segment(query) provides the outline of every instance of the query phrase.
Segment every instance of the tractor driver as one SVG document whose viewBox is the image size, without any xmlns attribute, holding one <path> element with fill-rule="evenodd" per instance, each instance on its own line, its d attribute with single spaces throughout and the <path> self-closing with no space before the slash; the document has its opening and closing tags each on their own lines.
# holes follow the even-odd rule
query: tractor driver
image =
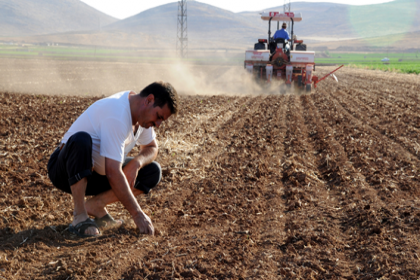
<svg viewBox="0 0 420 280">
<path fill-rule="evenodd" d="M 290 38 L 289 34 L 286 29 L 287 28 L 287 24 L 284 22 L 283 21 L 282 28 L 282 29 L 277 30 L 274 35 L 273 38 L 274 40 L 279 39 L 289 40 L 290 42 Z"/>
</svg>

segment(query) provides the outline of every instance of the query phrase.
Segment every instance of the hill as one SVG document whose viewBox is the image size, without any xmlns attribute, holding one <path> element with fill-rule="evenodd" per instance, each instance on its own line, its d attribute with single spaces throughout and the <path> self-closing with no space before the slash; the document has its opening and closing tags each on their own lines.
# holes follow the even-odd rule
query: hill
<svg viewBox="0 0 420 280">
<path fill-rule="evenodd" d="M 303 16 L 303 21 L 295 24 L 295 34 L 304 37 L 314 39 L 321 37 L 338 39 L 349 38 L 381 36 L 406 32 L 420 31 L 420 18 L 415 16 L 420 13 L 420 2 L 415 0 L 396 0 L 388 3 L 358 6 L 319 2 L 319 3 L 300 2 L 292 3 L 292 11 L 301 12 Z M 245 17 L 254 26 L 267 29 L 267 22 L 263 22 L 259 17 L 256 17 L 256 12 L 244 12 L 239 14 Z M 265 9 L 265 11 L 283 11 L 283 5 Z"/>
<path fill-rule="evenodd" d="M 311 48 L 317 50 L 326 50 L 326 49 L 345 52 L 357 52 L 361 51 L 384 52 L 402 52 L 400 51 L 409 52 L 416 52 L 420 51 L 420 31 L 415 31 L 415 32 L 395 34 L 392 35 L 393 40 L 390 40 L 390 35 L 384 36 L 379 36 L 349 40 L 322 42 L 311 44 Z"/>
<path fill-rule="evenodd" d="M 12 0 L 0 0 L 0 36 L 23 36 L 56 33 L 85 30 L 98 30 L 103 26 L 108 25 L 118 20 L 101 12 L 93 8 L 78 0 Z"/>
<path fill-rule="evenodd" d="M 188 28 L 189 44 L 194 47 L 215 48 L 228 48 L 238 44 L 235 42 L 246 43 L 255 41 L 255 34 L 259 34 L 263 31 L 259 26 L 255 26 L 244 16 L 203 3 L 193 1 L 188 3 Z M 162 44 L 174 46 L 176 42 L 178 3 L 171 3 L 150 9 L 129 18 L 116 22 L 104 28 L 105 30 L 114 31 L 123 31 L 128 33 L 135 34 L 140 31 L 152 36 Z"/>
<path fill-rule="evenodd" d="M 382 4 L 358 6 L 329 3 L 317 3 L 297 2 L 292 4 L 292 11 L 303 13 L 303 21 L 295 24 L 295 34 L 310 41 L 324 40 L 324 38 L 339 39 L 379 36 L 420 31 L 420 19 L 415 16 L 419 10 L 417 0 L 398 0 Z M 215 42 L 223 42 L 221 49 L 225 44 L 249 45 L 259 38 L 267 37 L 268 26 L 266 21 L 262 21 L 259 15 L 261 11 L 234 13 L 199 2 L 188 2 L 188 33 L 193 45 L 198 46 L 197 42 L 206 42 L 207 46 L 211 46 Z M 177 3 L 172 3 L 145 11 L 127 19 L 108 25 L 106 29 L 130 32 L 141 30 L 151 36 L 175 40 L 176 30 Z M 268 11 L 283 11 L 283 6 L 264 9 Z M 273 32 L 277 24 L 272 24 Z"/>
<path fill-rule="evenodd" d="M 295 34 L 302 37 L 322 37 L 345 38 L 352 38 L 356 36 L 345 16 L 348 12 L 349 5 L 330 3 L 319 3 L 297 2 L 292 4 L 292 9 L 293 11 L 302 13 L 303 21 L 295 24 L 294 26 Z M 256 16 L 256 12 L 245 12 L 240 14 L 245 17 L 246 17 L 248 21 L 254 25 L 267 30 L 268 26 L 267 22 L 261 20 L 259 16 Z M 283 6 L 274 7 L 265 9 L 265 11 L 283 11 Z M 275 24 L 272 24 L 272 28 L 276 28 Z"/>
<path fill-rule="evenodd" d="M 390 36 L 389 41 L 385 45 L 398 45 L 402 37 L 392 35 L 420 31 L 420 18 L 415 17 L 419 12 L 420 5 L 414 0 L 398 0 L 388 3 L 372 5 L 358 6 L 329 3 L 314 3 L 300 2 L 292 3 L 292 11 L 303 13 L 303 21 L 295 24 L 295 34 L 311 46 L 328 47 L 330 41 L 336 44 L 340 41 L 365 37 Z M 104 27 L 100 31 L 95 28 L 89 31 L 74 31 L 51 35 L 34 36 L 22 38 L 9 38 L 17 41 L 22 40 L 29 42 L 54 42 L 72 44 L 98 45 L 116 47 L 165 49 L 174 49 L 176 45 L 178 3 L 174 2 L 147 10 L 129 18 L 119 21 L 115 21 Z M 188 4 L 188 43 L 190 49 L 233 49 L 242 50 L 246 48 L 251 48 L 258 38 L 267 38 L 267 22 L 260 19 L 259 11 L 235 13 L 206 4 L 191 0 Z M 401 48 L 412 48 L 420 44 L 416 41 L 401 45 Z M 263 9 L 267 11 L 283 11 L 283 6 Z M 66 0 L 66 2 L 75 3 L 79 0 Z M 276 24 L 272 24 L 272 31 L 276 30 Z M 350 44 L 347 40 L 345 44 Z"/>
</svg>

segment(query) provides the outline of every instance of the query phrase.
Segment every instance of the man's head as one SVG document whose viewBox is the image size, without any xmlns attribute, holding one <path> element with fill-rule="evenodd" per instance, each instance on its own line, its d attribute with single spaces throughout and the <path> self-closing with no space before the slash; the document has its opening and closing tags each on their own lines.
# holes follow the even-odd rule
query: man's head
<svg viewBox="0 0 420 280">
<path fill-rule="evenodd" d="M 166 103 L 171 112 L 171 114 L 176 115 L 178 111 L 178 95 L 176 91 L 170 83 L 165 82 L 161 81 L 157 81 L 149 85 L 142 90 L 139 94 L 142 97 L 146 97 L 151 94 L 154 96 L 154 107 L 158 106 L 162 108 Z"/>
<path fill-rule="evenodd" d="M 287 24 L 284 22 L 283 21 L 282 28 L 282 29 L 286 29 L 287 28 Z"/>
<path fill-rule="evenodd" d="M 141 127 L 148 128 L 152 126 L 159 127 L 161 123 L 167 119 L 172 115 L 177 114 L 179 101 L 178 95 L 176 91 L 172 86 L 172 85 L 166 82 L 159 81 L 151 84 L 146 87 L 139 93 L 140 100 L 140 106 L 135 114 L 135 119 Z M 136 122 L 134 120 L 133 124 Z"/>
</svg>

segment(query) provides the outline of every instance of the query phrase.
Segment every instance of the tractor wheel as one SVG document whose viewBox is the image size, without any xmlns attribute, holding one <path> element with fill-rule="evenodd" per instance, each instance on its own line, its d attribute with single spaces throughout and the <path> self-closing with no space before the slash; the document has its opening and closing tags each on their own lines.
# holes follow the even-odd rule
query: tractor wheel
<svg viewBox="0 0 420 280">
<path fill-rule="evenodd" d="M 306 92 L 311 92 L 311 88 L 312 88 L 311 84 L 307 84 L 306 87 Z"/>
</svg>

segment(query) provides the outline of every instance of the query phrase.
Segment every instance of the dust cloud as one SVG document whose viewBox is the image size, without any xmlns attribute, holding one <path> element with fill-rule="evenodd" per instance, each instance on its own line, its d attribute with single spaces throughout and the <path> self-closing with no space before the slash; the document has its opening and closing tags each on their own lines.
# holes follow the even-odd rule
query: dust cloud
<svg viewBox="0 0 420 280">
<path fill-rule="evenodd" d="M 172 83 L 179 92 L 194 95 L 251 95 L 267 93 L 272 93 L 273 89 L 267 85 L 262 86 L 256 83 L 250 74 L 248 74 L 244 68 L 240 66 L 219 66 L 213 65 L 209 66 L 189 65 L 178 63 L 179 64 L 170 65 L 167 73 L 165 73 L 164 78 Z"/>
<path fill-rule="evenodd" d="M 242 66 L 220 65 L 194 65 L 177 62 L 170 62 L 166 64 L 160 61 L 156 63 L 103 62 L 93 61 L 76 61 L 37 59 L 22 59 L 0 58 L 0 91 L 29 94 L 96 96 L 108 96 L 123 90 L 132 90 L 138 92 L 150 83 L 160 80 L 170 82 L 180 94 L 193 95 L 242 95 L 279 94 L 278 85 L 274 84 L 261 86 L 255 82 Z"/>
</svg>

